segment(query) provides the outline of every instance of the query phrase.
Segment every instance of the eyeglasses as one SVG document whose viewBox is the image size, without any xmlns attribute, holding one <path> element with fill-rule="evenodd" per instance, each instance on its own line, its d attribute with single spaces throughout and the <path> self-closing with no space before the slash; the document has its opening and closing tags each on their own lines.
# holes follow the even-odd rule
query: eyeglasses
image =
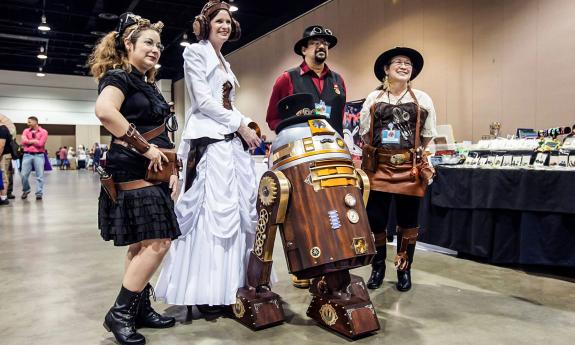
<svg viewBox="0 0 575 345">
<path fill-rule="evenodd" d="M 412 63 L 409 61 L 398 60 L 394 60 L 389 63 L 391 64 L 400 65 L 404 65 L 406 67 L 410 68 L 412 67 Z"/>
<path fill-rule="evenodd" d="M 313 39 L 308 41 L 308 46 L 311 45 L 318 47 L 318 46 L 323 45 L 329 48 L 330 44 L 328 41 L 321 39 Z"/>
<path fill-rule="evenodd" d="M 155 46 L 160 52 L 163 52 L 165 48 L 164 45 L 158 42 L 159 43 L 155 43 L 151 40 L 147 39 L 148 40 L 144 40 L 143 44 L 144 43 L 146 47 L 151 48 Z"/>
</svg>

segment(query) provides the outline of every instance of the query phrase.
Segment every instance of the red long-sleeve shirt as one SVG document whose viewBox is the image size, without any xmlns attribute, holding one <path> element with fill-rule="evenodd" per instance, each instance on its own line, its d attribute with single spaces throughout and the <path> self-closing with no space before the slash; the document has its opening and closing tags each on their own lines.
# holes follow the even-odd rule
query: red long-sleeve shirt
<svg viewBox="0 0 575 345">
<path fill-rule="evenodd" d="M 22 136 L 21 144 L 23 145 L 24 151 L 26 153 L 41 153 L 45 152 L 45 145 L 48 138 L 48 131 L 39 126 L 35 129 L 37 130 L 33 131 L 29 128 L 24 129 Z M 37 143 L 30 143 L 30 140 L 37 140 Z"/>
<path fill-rule="evenodd" d="M 273 87 L 268 106 L 266 120 L 270 129 L 274 130 L 281 121 L 281 119 L 277 110 L 277 103 L 283 98 L 293 94 L 293 84 L 289 72 L 286 71 L 278 77 Z M 325 78 L 329 71 L 329 68 L 326 63 L 320 77 L 303 61 L 300 66 L 300 75 L 309 74 L 312 78 L 313 82 L 320 94 L 322 93 Z M 342 77 L 341 81 L 345 92 L 347 94 L 344 80 Z"/>
</svg>

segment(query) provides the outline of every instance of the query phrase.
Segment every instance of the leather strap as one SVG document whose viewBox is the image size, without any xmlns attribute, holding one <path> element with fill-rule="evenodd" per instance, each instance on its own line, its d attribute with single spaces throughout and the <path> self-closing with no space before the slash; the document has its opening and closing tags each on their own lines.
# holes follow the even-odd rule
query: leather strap
<svg viewBox="0 0 575 345">
<path fill-rule="evenodd" d="M 125 191 L 130 190 L 132 190 L 144 188 L 152 186 L 159 184 L 160 183 L 153 183 L 146 181 L 142 179 L 137 179 L 139 180 L 127 181 L 129 182 L 116 183 L 116 185 L 117 189 Z"/>
<path fill-rule="evenodd" d="M 130 123 L 129 127 L 127 131 L 123 136 L 118 139 L 120 139 L 127 143 L 137 151 L 141 154 L 145 153 L 150 149 L 150 145 L 146 139 L 138 132 L 134 124 Z"/>
<path fill-rule="evenodd" d="M 142 136 L 148 141 L 149 141 L 165 132 L 166 128 L 165 124 L 163 124 L 160 126 L 155 128 L 150 131 L 143 133 Z"/>
<path fill-rule="evenodd" d="M 394 263 L 398 271 L 404 271 L 408 269 L 409 265 L 409 257 L 407 253 L 407 246 L 411 244 L 415 246 L 419 232 L 419 227 L 409 228 L 404 228 L 397 226 L 397 235 L 398 239 L 401 238 L 401 245 L 394 260 Z"/>
<path fill-rule="evenodd" d="M 374 233 L 374 240 L 375 244 L 377 247 L 386 245 L 387 241 L 386 232 L 385 228 L 384 231 L 380 233 Z"/>
<path fill-rule="evenodd" d="M 410 94 L 417 106 L 416 123 L 415 139 L 414 144 L 414 149 L 416 153 L 413 157 L 413 168 L 415 171 L 417 163 L 418 150 L 421 150 L 420 145 L 421 147 L 420 134 L 420 105 L 413 91 L 409 85 L 408 86 L 408 90 Z"/>
</svg>

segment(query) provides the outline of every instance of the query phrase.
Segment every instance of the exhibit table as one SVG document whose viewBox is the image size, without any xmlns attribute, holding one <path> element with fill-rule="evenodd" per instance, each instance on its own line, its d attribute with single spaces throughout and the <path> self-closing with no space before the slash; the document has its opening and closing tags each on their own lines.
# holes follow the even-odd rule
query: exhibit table
<svg viewBox="0 0 575 345">
<path fill-rule="evenodd" d="M 438 166 L 435 181 L 430 187 L 425 198 L 423 210 L 425 214 L 422 220 L 425 229 L 420 236 L 420 241 L 455 250 L 461 253 L 484 258 L 490 263 L 503 264 L 529 264 L 563 266 L 575 266 L 575 171 L 563 171 L 524 169 L 499 169 L 461 168 Z"/>
</svg>

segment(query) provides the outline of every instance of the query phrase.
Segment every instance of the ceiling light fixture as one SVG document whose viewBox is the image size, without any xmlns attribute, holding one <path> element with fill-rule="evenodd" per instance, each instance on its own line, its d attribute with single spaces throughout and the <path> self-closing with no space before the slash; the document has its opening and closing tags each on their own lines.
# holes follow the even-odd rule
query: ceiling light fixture
<svg viewBox="0 0 575 345">
<path fill-rule="evenodd" d="M 40 47 L 40 52 L 37 56 L 38 59 L 40 59 L 44 60 L 48 58 L 47 53 L 46 51 L 45 53 L 45 50 L 43 46 Z"/>
<path fill-rule="evenodd" d="M 108 13 L 104 12 L 99 14 L 98 13 L 98 17 L 105 20 L 114 20 L 118 19 L 118 15 L 112 13 Z"/>
<path fill-rule="evenodd" d="M 162 65 L 158 63 L 157 64 L 156 63 L 154 67 L 156 68 L 154 69 L 158 69 L 162 67 Z"/>
<path fill-rule="evenodd" d="M 44 74 L 42 70 L 44 69 L 41 67 L 39 67 L 38 72 L 36 74 L 37 77 L 44 77 L 46 76 L 45 72 Z"/>
<path fill-rule="evenodd" d="M 239 10 L 239 8 L 237 6 L 233 5 L 232 5 L 230 7 L 230 12 L 235 12 Z"/>
<path fill-rule="evenodd" d="M 41 21 L 40 25 L 38 26 L 38 30 L 43 31 L 50 31 L 51 29 L 49 25 L 47 24 L 46 17 L 44 14 L 42 14 Z"/>
<path fill-rule="evenodd" d="M 180 42 L 180 46 L 181 46 L 185 47 L 190 45 L 190 42 L 188 41 L 188 37 L 186 33 L 184 33 L 182 37 L 182 40 Z"/>
</svg>

